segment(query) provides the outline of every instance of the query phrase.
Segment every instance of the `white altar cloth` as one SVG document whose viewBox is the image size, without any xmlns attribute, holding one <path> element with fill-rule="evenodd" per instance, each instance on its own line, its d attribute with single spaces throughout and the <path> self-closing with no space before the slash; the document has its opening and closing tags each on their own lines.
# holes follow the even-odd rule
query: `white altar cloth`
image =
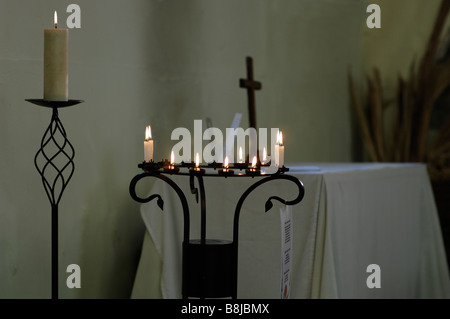
<svg viewBox="0 0 450 319">
<path fill-rule="evenodd" d="M 301 203 L 293 206 L 293 259 L 291 267 L 291 298 L 450 298 L 450 281 L 436 207 L 426 167 L 422 164 L 360 163 L 336 164 L 315 163 L 311 164 L 291 165 L 288 173 L 297 177 L 304 183 L 305 195 Z M 274 181 L 265 184 L 256 190 L 247 198 L 241 211 L 239 245 L 238 298 L 280 298 L 280 282 L 281 256 L 279 203 L 274 201 L 274 206 L 268 213 L 264 213 L 264 203 L 270 196 L 277 195 L 288 200 L 296 196 L 294 183 L 286 181 Z M 141 214 L 147 229 L 131 298 L 181 298 L 181 248 L 183 233 L 183 224 L 181 204 L 175 192 L 163 182 L 158 179 L 150 193 L 161 195 L 165 202 L 163 213 L 154 202 L 141 205 Z M 231 240 L 234 210 L 240 196 L 257 178 L 217 178 L 205 177 L 207 212 L 207 238 Z M 200 209 L 189 189 L 189 178 L 185 176 L 172 176 L 185 193 L 190 206 L 191 222 L 191 239 L 200 238 Z M 368 288 L 366 281 L 371 273 L 367 271 L 367 265 L 376 264 L 380 267 L 381 288 Z"/>
</svg>

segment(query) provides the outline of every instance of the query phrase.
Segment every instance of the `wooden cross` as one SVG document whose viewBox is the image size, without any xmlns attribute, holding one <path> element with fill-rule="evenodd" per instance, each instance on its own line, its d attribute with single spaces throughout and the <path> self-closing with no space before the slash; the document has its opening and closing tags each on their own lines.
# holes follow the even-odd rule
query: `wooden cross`
<svg viewBox="0 0 450 319">
<path fill-rule="evenodd" d="M 262 86 L 261 82 L 255 81 L 253 78 L 253 61 L 251 57 L 247 57 L 246 59 L 247 75 L 247 79 L 240 79 L 240 87 L 247 89 L 248 96 L 248 100 L 249 116 L 250 127 L 257 129 L 256 122 L 256 114 L 255 97 L 254 90 L 261 90 Z"/>
</svg>

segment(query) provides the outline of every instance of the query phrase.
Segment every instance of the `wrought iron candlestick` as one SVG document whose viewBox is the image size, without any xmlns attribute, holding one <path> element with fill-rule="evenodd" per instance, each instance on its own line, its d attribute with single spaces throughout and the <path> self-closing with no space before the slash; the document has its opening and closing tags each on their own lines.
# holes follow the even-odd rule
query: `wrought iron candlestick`
<svg viewBox="0 0 450 319">
<path fill-rule="evenodd" d="M 270 197 L 265 204 L 265 212 L 269 211 L 273 206 L 272 201 L 278 201 L 286 205 L 294 205 L 299 203 L 304 195 L 304 188 L 302 182 L 296 177 L 284 174 L 289 169 L 284 167 L 279 169 L 274 174 L 260 174 L 260 168 L 248 168 L 248 164 L 235 164 L 225 169 L 217 170 L 222 164 L 213 163 L 206 166 L 199 166 L 196 170 L 193 164 L 169 165 L 168 161 L 156 163 L 144 163 L 137 165 L 145 171 L 137 175 L 131 180 L 129 191 L 132 198 L 141 203 L 146 203 L 156 199 L 159 207 L 164 209 L 164 202 L 160 194 L 153 194 L 143 199 L 136 194 L 136 184 L 145 177 L 154 177 L 164 181 L 175 190 L 182 204 L 184 220 L 184 229 L 182 257 L 182 298 L 194 297 L 205 298 L 214 298 L 229 297 L 237 299 L 238 257 L 239 218 L 241 209 L 248 195 L 261 185 L 274 180 L 286 180 L 294 183 L 298 190 L 297 196 L 289 201 L 277 196 Z M 233 232 L 233 242 L 214 239 L 206 239 L 206 195 L 203 177 L 223 177 L 227 178 L 252 177 L 262 177 L 245 191 L 241 196 L 237 204 L 234 215 Z M 190 218 L 188 202 L 181 188 L 166 175 L 180 175 L 189 176 L 190 192 L 194 194 L 198 204 L 200 194 L 201 218 L 201 239 L 190 240 Z M 197 179 L 198 187 L 195 187 L 195 179 Z"/>
<path fill-rule="evenodd" d="M 27 99 L 26 101 L 40 106 L 52 108 L 52 117 L 50 123 L 43 136 L 40 147 L 34 158 L 34 164 L 41 177 L 44 188 L 51 205 L 51 233 L 52 249 L 51 253 L 52 267 L 52 274 L 51 293 L 52 299 L 58 299 L 58 206 L 63 193 L 67 186 L 74 172 L 75 166 L 73 161 L 75 153 L 75 149 L 69 141 L 66 132 L 58 115 L 58 108 L 68 107 L 84 102 L 80 100 L 56 101 L 47 101 L 40 99 Z"/>
</svg>

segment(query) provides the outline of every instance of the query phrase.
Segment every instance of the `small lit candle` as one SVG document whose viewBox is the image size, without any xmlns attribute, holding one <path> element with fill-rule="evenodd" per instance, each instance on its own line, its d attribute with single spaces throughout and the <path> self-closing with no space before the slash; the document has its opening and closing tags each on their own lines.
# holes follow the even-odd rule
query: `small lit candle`
<svg viewBox="0 0 450 319">
<path fill-rule="evenodd" d="M 229 169 L 229 163 L 228 156 L 226 156 L 224 160 L 223 168 L 219 170 L 219 175 L 222 175 L 229 176 L 234 174 L 234 171 Z"/>
<path fill-rule="evenodd" d="M 263 159 L 261 163 L 261 174 L 266 174 L 268 170 L 266 166 L 268 166 L 269 165 L 267 159 L 267 151 L 265 146 L 263 149 Z"/>
<path fill-rule="evenodd" d="M 252 162 L 252 166 L 250 168 L 246 169 L 246 173 L 252 176 L 261 174 L 260 173 L 260 171 L 258 167 L 257 166 L 257 158 L 258 157 L 254 156 Z"/>
<path fill-rule="evenodd" d="M 174 169 L 175 165 L 174 167 L 175 164 L 174 159 L 174 151 L 172 151 L 171 154 L 171 158 L 170 162 L 169 169 Z"/>
<path fill-rule="evenodd" d="M 264 147 L 263 150 L 263 157 L 262 164 L 266 164 L 267 162 L 267 154 L 266 147 Z"/>
<path fill-rule="evenodd" d="M 177 167 L 175 167 L 175 160 L 174 151 L 172 151 L 171 154 L 171 156 L 169 164 L 168 163 L 167 167 L 164 167 L 164 172 L 167 172 L 171 174 L 175 174 L 179 172 L 179 168 Z M 166 165 L 165 163 L 164 165 Z"/>
<path fill-rule="evenodd" d="M 284 165 L 284 148 L 282 132 L 280 130 L 279 141 L 279 167 L 283 167 Z"/>
<path fill-rule="evenodd" d="M 57 14 L 55 10 L 54 15 L 54 29 L 44 29 L 44 100 L 51 101 L 68 101 L 68 29 L 58 29 Z"/>
<path fill-rule="evenodd" d="M 195 161 L 195 165 L 191 170 L 190 168 L 190 173 L 194 174 L 195 175 L 203 175 L 205 173 L 205 169 L 201 169 L 200 166 L 199 153 L 196 153 Z"/>
<path fill-rule="evenodd" d="M 153 160 L 153 141 L 151 133 L 151 127 L 149 126 L 146 127 L 145 135 L 144 146 L 144 150 L 145 162 L 152 162 Z"/>
<path fill-rule="evenodd" d="M 199 162 L 199 153 L 196 153 L 195 166 L 194 170 L 196 171 L 200 171 Z"/>
<path fill-rule="evenodd" d="M 229 163 L 228 156 L 226 156 L 224 161 L 224 165 L 223 172 L 228 172 L 229 170 Z"/>
<path fill-rule="evenodd" d="M 239 163 L 243 163 L 243 154 L 242 147 L 240 147 L 239 150 L 239 159 L 238 161 Z"/>
<path fill-rule="evenodd" d="M 257 160 L 256 156 L 254 156 L 252 162 L 252 171 L 256 171 Z"/>
</svg>

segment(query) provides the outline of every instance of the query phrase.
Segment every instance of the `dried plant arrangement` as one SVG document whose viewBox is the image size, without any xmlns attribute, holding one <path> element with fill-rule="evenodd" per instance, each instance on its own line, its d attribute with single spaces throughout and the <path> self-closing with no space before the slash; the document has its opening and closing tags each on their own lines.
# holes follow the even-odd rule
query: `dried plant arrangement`
<svg viewBox="0 0 450 319">
<path fill-rule="evenodd" d="M 377 162 L 423 162 L 427 163 L 431 179 L 435 181 L 442 180 L 450 180 L 450 116 L 432 142 L 429 141 L 430 118 L 436 101 L 446 90 L 450 89 L 450 42 L 440 44 L 441 34 L 448 16 L 450 5 L 450 0 L 443 0 L 440 6 L 435 24 L 425 52 L 418 66 L 412 63 L 410 69 L 408 79 L 399 77 L 396 97 L 390 100 L 384 99 L 379 69 L 375 68 L 372 76 L 368 76 L 367 83 L 366 103 L 360 100 L 352 75 L 349 71 L 349 85 L 351 102 L 355 111 L 363 142 L 371 160 Z M 392 126 L 389 126 L 390 132 L 386 132 L 385 113 L 388 107 L 395 106 L 395 113 Z M 450 105 L 445 105 L 448 116 L 450 113 Z M 445 52 L 439 56 L 438 52 Z M 387 140 L 386 136 L 393 137 Z"/>
</svg>

